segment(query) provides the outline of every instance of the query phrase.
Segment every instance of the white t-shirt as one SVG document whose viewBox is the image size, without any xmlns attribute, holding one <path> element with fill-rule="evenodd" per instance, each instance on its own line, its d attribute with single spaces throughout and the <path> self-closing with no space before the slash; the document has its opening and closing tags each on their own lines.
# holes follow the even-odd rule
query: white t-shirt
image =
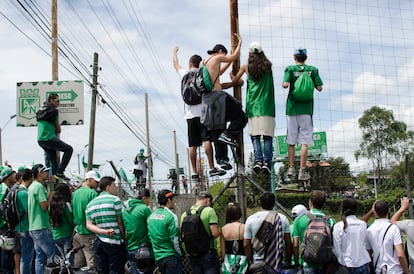
<svg viewBox="0 0 414 274">
<path fill-rule="evenodd" d="M 367 225 L 364 221 L 360 220 L 354 215 L 346 216 L 347 226 L 344 232 L 344 225 L 343 220 L 335 224 L 333 230 L 333 252 L 336 256 L 340 264 L 345 266 L 354 268 L 359 267 L 368 263 L 372 260 L 371 259 L 366 247 L 367 229 Z"/>
<path fill-rule="evenodd" d="M 383 265 L 387 265 L 388 274 L 399 274 L 403 272 L 402 268 L 397 257 L 394 247 L 396 245 L 402 244 L 401 234 L 399 229 L 396 225 L 392 225 L 388 230 L 384 239 L 384 235 L 387 228 L 391 223 L 389 219 L 378 219 L 367 229 L 367 248 L 372 249 L 373 253 L 373 265 L 379 257 L 375 273 L 380 273 L 380 270 Z"/>
<path fill-rule="evenodd" d="M 191 119 L 197 117 L 201 117 L 202 104 L 194 105 L 187 105 L 185 102 L 184 105 L 184 119 Z M 179 69 L 178 73 L 180 77 L 181 80 L 183 77 L 189 70 L 181 68 L 182 69 Z"/>
<path fill-rule="evenodd" d="M 266 217 L 269 211 L 265 210 L 264 210 L 257 212 L 252 215 L 248 217 L 245 224 L 244 239 L 253 239 L 253 238 L 257 233 L 263 221 Z M 289 222 L 286 216 L 282 214 L 278 213 L 280 217 L 282 225 L 282 230 L 283 234 L 290 233 Z M 264 259 L 254 252 L 253 253 L 253 260 L 255 261 Z"/>
</svg>

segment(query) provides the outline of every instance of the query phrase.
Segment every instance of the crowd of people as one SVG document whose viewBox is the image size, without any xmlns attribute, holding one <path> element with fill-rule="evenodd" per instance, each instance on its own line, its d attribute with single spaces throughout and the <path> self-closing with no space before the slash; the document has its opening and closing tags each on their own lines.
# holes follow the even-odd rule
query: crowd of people
<svg viewBox="0 0 414 274">
<path fill-rule="evenodd" d="M 260 209 L 242 222 L 242 209 L 235 203 L 229 203 L 226 209 L 224 226 L 220 228 L 218 215 L 212 206 L 213 197 L 209 192 L 203 191 L 197 194 L 195 203 L 179 217 L 174 212 L 176 193 L 168 189 L 160 190 L 157 195 L 157 207 L 152 211 L 153 202 L 150 191 L 145 188 L 139 189 L 136 196 L 123 201 L 118 197 L 114 178 L 107 176 L 101 178 L 94 169 L 86 173 L 84 183 L 74 191 L 65 183 L 48 183 L 49 168 L 39 163 L 30 168 L 19 168 L 16 173 L 10 166 L 2 166 L 0 199 L 3 201 L 8 192 L 16 190 L 17 204 L 20 220 L 16 227 L 11 227 L 4 217 L 0 215 L 1 227 L 1 273 L 44 273 L 45 268 L 58 266 L 56 259 L 58 246 L 66 252 L 76 247 L 83 246 L 70 260 L 74 268 L 93 273 L 125 273 L 127 264 L 129 273 L 152 273 L 156 265 L 161 273 L 184 273 L 182 257 L 188 253 L 192 273 L 254 273 L 259 270 L 268 273 L 279 273 L 285 269 L 293 269 L 307 273 L 326 273 L 327 263 L 313 263 L 304 255 L 307 233 L 312 219 L 317 217 L 324 218 L 331 236 L 329 244 L 334 257 L 328 263 L 336 262 L 350 273 L 408 273 L 414 269 L 413 263 L 414 238 L 411 229 L 414 224 L 412 220 L 398 221 L 411 204 L 407 198 L 402 198 L 401 207 L 390 219 L 390 208 L 384 200 L 375 201 L 370 211 L 360 219 L 356 215 L 358 203 L 354 197 L 344 197 L 340 213 L 341 219 L 336 221 L 322 212 L 327 200 L 325 193 L 317 190 L 311 191 L 308 206 L 299 204 L 292 208 L 292 222 L 283 214 L 275 210 L 275 195 L 270 192 L 263 193 L 258 200 Z M 192 244 L 184 241 L 183 223 L 187 216 L 198 214 L 204 230 L 208 234 L 207 250 L 199 255 L 189 253 Z M 15 241 L 11 249 L 4 242 L 3 235 L 14 235 Z M 407 248 L 403 246 L 401 231 L 407 235 Z M 366 224 L 373 215 L 376 220 L 370 225 Z M 272 224 L 264 229 L 266 223 Z"/>
<path fill-rule="evenodd" d="M 226 209 L 226 224 L 220 228 L 218 216 L 212 206 L 213 196 L 207 191 L 197 191 L 195 204 L 179 217 L 173 212 L 179 181 L 178 174 L 171 173 L 172 188 L 159 191 L 157 195 L 157 207 L 152 211 L 152 195 L 146 187 L 147 158 L 142 148 L 134 159 L 137 195 L 123 202 L 118 196 L 114 178 L 109 176 L 100 177 L 94 169 L 87 172 L 83 184 L 75 190 L 69 187 L 64 173 L 73 152 L 73 148 L 59 139 L 60 128 L 58 117 L 59 96 L 52 92 L 37 114 L 38 128 L 38 143 L 45 151 L 45 164 L 36 164 L 30 169 L 21 167 L 16 171 L 9 166 L 1 166 L 0 202 L 4 201 L 9 192 L 16 191 L 19 224 L 13 228 L 0 214 L 1 273 L 44 273 L 46 268 L 59 266 L 57 246 L 66 252 L 79 247 L 83 247 L 69 259 L 74 268 L 93 273 L 152 273 L 156 265 L 163 274 L 183 274 L 183 256 L 188 253 L 192 273 L 280 273 L 286 268 L 306 274 L 326 273 L 328 265 L 340 265 L 343 271 L 354 274 L 383 273 L 414 273 L 414 221 L 408 220 L 398 221 L 411 204 L 407 198 L 402 199 L 401 208 L 389 220 L 390 208 L 384 200 L 375 201 L 370 211 L 360 219 L 355 215 L 358 204 L 355 198 L 348 197 L 343 200 L 338 223 L 323 212 L 326 201 L 325 193 L 317 190 L 311 191 L 308 206 L 299 204 L 292 208 L 293 222 L 275 209 L 276 198 L 272 192 L 264 192 L 258 200 L 260 209 L 242 222 L 242 210 L 236 203 L 229 203 Z M 210 176 L 221 176 L 234 167 L 229 162 L 227 146 L 238 147 L 238 139 L 247 123 L 254 151 L 254 172 L 270 175 L 272 166 L 272 148 L 275 123 L 275 105 L 272 63 L 266 56 L 261 45 L 256 42 L 250 43 L 248 61 L 238 72 L 230 74 L 231 82 L 221 84 L 220 77 L 240 55 L 242 38 L 235 34 L 238 44 L 230 55 L 223 45 L 217 44 L 209 51 L 206 59 L 193 54 L 186 70 L 178 62 L 178 46 L 173 50 L 173 64 L 181 79 L 188 79 L 188 73 L 201 71 L 207 90 L 196 104 L 185 103 L 184 116 L 187 122 L 189 152 L 192 171 L 191 180 L 196 186 L 200 179 L 197 167 L 197 148 L 203 144 L 207 158 Z M 307 50 L 301 47 L 294 50 L 295 65 L 286 67 L 281 87 L 289 89 L 286 106 L 287 125 L 288 163 L 287 176 L 304 181 L 311 179 L 306 167 L 308 146 L 313 144 L 313 90 L 322 91 L 323 84 L 317 68 L 306 64 Z M 323 222 L 327 229 L 325 235 L 330 240 L 319 247 L 329 251 L 320 262 L 306 253 L 310 231 L 320 229 L 310 225 L 315 222 Z M 188 252 L 203 243 L 187 241 L 182 228 L 192 214 L 198 216 L 208 240 L 205 252 Z M 241 102 L 222 90 L 229 87 L 242 85 L 241 76 L 247 74 L 246 108 L 244 112 Z M 311 80 L 312 98 L 305 100 L 296 95 L 299 85 L 296 81 L 307 77 Z M 295 168 L 295 147 L 298 143 L 301 147 L 298 173 Z M 407 234 L 407 249 L 402 245 L 401 232 Z M 56 151 L 64 152 L 62 162 L 57 162 Z M 187 177 L 180 178 L 187 194 Z M 376 219 L 371 225 L 366 224 L 372 215 Z M 15 241 L 5 241 L 6 234 Z"/>
</svg>

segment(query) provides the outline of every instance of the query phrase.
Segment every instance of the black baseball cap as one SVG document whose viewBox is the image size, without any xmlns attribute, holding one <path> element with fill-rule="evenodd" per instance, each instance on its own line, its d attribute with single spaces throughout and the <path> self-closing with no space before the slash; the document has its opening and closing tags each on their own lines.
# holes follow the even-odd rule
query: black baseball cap
<svg viewBox="0 0 414 274">
<path fill-rule="evenodd" d="M 218 50 L 221 50 L 227 54 L 228 52 L 225 46 L 221 44 L 216 44 L 212 50 L 208 50 L 207 53 L 210 54 L 216 53 L 220 51 Z"/>
</svg>

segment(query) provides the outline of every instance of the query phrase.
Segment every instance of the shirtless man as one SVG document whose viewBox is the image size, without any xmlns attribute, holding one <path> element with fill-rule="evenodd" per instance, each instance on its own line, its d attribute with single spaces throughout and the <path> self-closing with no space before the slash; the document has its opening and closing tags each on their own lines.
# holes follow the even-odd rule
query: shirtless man
<svg viewBox="0 0 414 274">
<path fill-rule="evenodd" d="M 238 45 L 232 54 L 227 55 L 227 50 L 222 44 L 217 44 L 213 49 L 208 51 L 210 57 L 203 61 L 209 73 L 210 80 L 214 87 L 212 92 L 208 93 L 203 96 L 203 100 L 202 123 L 212 132 L 219 130 L 221 133 L 217 140 L 232 146 L 238 146 L 236 139 L 239 135 L 246 124 L 247 120 L 243 111 L 241 103 L 232 96 L 225 92 L 221 92 L 223 87 L 220 81 L 219 77 L 231 63 L 240 57 L 240 51 L 242 40 L 240 36 L 236 33 L 234 34 L 238 39 Z M 226 63 L 225 68 L 220 67 L 221 63 Z M 230 122 L 228 127 L 226 129 L 226 122 Z M 216 148 L 216 154 L 218 153 Z"/>
</svg>

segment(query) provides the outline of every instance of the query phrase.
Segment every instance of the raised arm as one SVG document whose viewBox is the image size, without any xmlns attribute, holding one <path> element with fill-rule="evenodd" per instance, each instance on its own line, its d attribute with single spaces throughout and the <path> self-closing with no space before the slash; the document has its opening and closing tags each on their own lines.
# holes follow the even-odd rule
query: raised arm
<svg viewBox="0 0 414 274">
<path fill-rule="evenodd" d="M 179 47 L 175 46 L 177 47 L 174 47 L 173 52 L 173 65 L 175 69 L 177 72 L 182 68 L 178 61 L 178 54 L 177 54 L 179 50 Z"/>
<path fill-rule="evenodd" d="M 401 201 L 401 206 L 399 210 L 392 216 L 391 221 L 392 223 L 396 224 L 399 219 L 400 219 L 403 214 L 409 207 L 409 199 L 407 197 L 403 197 Z"/>
</svg>

